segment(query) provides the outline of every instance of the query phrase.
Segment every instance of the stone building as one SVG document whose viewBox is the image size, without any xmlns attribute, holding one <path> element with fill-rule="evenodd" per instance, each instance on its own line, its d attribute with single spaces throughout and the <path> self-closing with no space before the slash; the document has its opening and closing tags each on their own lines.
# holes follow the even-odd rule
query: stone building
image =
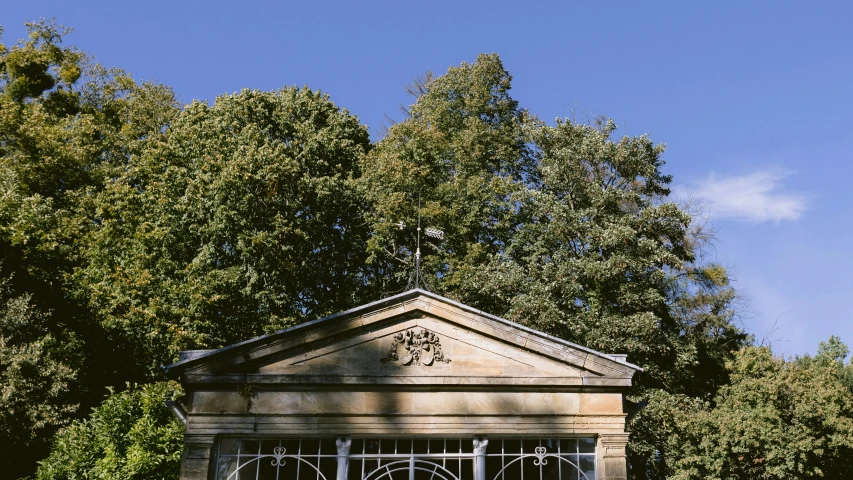
<svg viewBox="0 0 853 480">
<path fill-rule="evenodd" d="M 186 428 L 181 478 L 185 480 L 305 479 L 318 480 L 542 480 L 546 479 L 613 480 L 626 478 L 626 444 L 624 396 L 639 368 L 627 362 L 625 356 L 596 352 L 485 313 L 423 290 L 417 289 L 364 306 L 216 350 L 182 352 L 180 361 L 165 368 L 184 385 L 186 396 L 174 409 L 185 420 Z"/>
</svg>

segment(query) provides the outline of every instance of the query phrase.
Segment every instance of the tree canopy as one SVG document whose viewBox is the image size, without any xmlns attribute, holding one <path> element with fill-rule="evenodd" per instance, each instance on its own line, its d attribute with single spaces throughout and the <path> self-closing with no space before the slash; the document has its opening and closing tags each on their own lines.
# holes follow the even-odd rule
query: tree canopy
<svg viewBox="0 0 853 480">
<path fill-rule="evenodd" d="M 424 244 L 425 270 L 433 279 L 434 288 L 445 293 L 452 293 L 457 278 L 467 270 L 504 249 L 521 221 L 519 207 L 514 195 L 524 190 L 528 184 L 536 184 L 536 161 L 529 142 L 536 120 L 510 96 L 511 78 L 496 55 L 481 55 L 475 63 L 450 68 L 446 75 L 435 78 L 423 86 L 423 92 L 409 109 L 405 120 L 390 127 L 388 133 L 362 161 L 364 174 L 358 183 L 369 206 L 366 216 L 371 225 L 368 242 L 369 262 L 375 272 L 369 279 L 384 293 L 406 289 L 412 268 L 412 255 L 416 242 L 413 229 L 399 229 L 395 223 L 416 224 L 420 203 L 425 224 L 445 232 L 445 240 L 439 244 Z"/>
<path fill-rule="evenodd" d="M 695 479 L 774 479 L 803 478 L 845 478 L 853 469 L 853 396 L 842 380 L 842 371 L 853 370 L 853 365 L 843 366 L 846 348 L 835 338 L 835 352 L 824 349 L 816 357 L 787 360 L 773 356 L 769 348 L 749 346 L 739 351 L 729 363 L 731 382 L 721 388 L 713 398 L 708 401 L 659 391 L 651 411 L 639 415 L 651 414 L 656 425 L 643 432 L 660 436 L 662 454 L 653 466 L 659 477 L 682 480 Z"/>
<path fill-rule="evenodd" d="M 73 272 L 89 262 L 81 253 L 90 231 L 97 226 L 92 200 L 117 170 L 121 170 L 133 151 L 153 133 L 160 132 L 178 109 L 170 88 L 151 83 L 137 83 L 121 70 L 102 68 L 77 49 L 61 45 L 69 30 L 50 21 L 27 22 L 29 36 L 9 47 L 0 44 L 0 318 L 0 374 L 3 378 L 2 422 L 14 422 L 0 427 L 10 434 L 0 436 L 0 467 L 5 475 L 18 476 L 33 468 L 37 459 L 43 457 L 55 431 L 102 400 L 103 386 L 122 382 L 123 374 L 110 367 L 120 365 L 103 359 L 112 357 L 97 321 L 75 295 L 78 285 Z"/>
<path fill-rule="evenodd" d="M 198 101 L 185 107 L 163 134 L 150 137 L 126 165 L 93 199 L 97 222 L 84 248 L 88 263 L 77 271 L 80 298 L 87 300 L 111 338 L 128 346 L 136 364 L 147 369 L 149 378 L 157 378 L 159 366 L 173 361 L 180 350 L 218 347 L 348 307 L 361 298 L 365 231 L 362 208 L 352 183 L 359 171 L 358 160 L 370 147 L 367 129 L 353 116 L 335 106 L 325 94 L 307 89 L 285 88 L 276 92 L 247 91 L 218 97 L 212 107 Z"/>
</svg>

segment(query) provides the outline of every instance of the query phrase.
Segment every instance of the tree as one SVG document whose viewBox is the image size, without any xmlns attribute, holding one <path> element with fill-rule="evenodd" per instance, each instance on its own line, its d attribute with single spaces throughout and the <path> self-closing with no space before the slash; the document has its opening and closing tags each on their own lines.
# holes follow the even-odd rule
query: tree
<svg viewBox="0 0 853 480">
<path fill-rule="evenodd" d="M 179 350 L 218 347 L 352 306 L 362 292 L 365 230 L 360 202 L 351 181 L 359 175 L 358 158 L 369 149 L 368 132 L 355 117 L 334 105 L 325 94 L 304 88 L 285 88 L 275 92 L 244 91 L 218 97 L 213 107 L 197 101 L 186 107 L 163 135 L 152 135 L 125 168 L 96 197 L 97 218 L 85 251 L 89 264 L 79 271 L 80 298 L 86 297 L 112 341 L 127 345 L 128 363 L 137 369 L 130 378 L 158 378 L 160 365 L 175 361 Z"/>
<path fill-rule="evenodd" d="M 841 383 L 853 393 L 853 356 L 845 366 L 844 361 L 850 352 L 849 348 L 836 336 L 832 336 L 825 342 L 820 342 L 815 358 L 809 355 L 799 356 L 794 360 L 799 364 L 806 367 L 810 366 L 815 363 L 826 367 L 836 369 L 838 378 Z"/>
<path fill-rule="evenodd" d="M 174 382 L 163 382 L 141 386 L 130 386 L 122 393 L 114 393 L 85 420 L 76 421 L 56 437 L 50 455 L 41 463 L 35 476 L 36 480 L 80 480 L 94 478 L 109 480 L 137 480 L 178 478 L 183 441 L 184 426 L 165 405 L 164 399 L 173 399 L 181 395 L 179 387 Z"/>
<path fill-rule="evenodd" d="M 521 225 L 503 252 L 491 258 L 487 268 L 473 275 L 465 292 L 481 305 L 493 303 L 489 311 L 501 310 L 510 318 L 533 327 L 603 351 L 629 353 L 630 359 L 645 368 L 639 383 L 647 387 L 678 386 L 678 372 L 692 361 L 690 347 L 681 343 L 682 326 L 670 312 L 666 285 L 671 272 L 681 269 L 694 258 L 685 239 L 691 218 L 674 204 L 664 202 L 670 178 L 661 173 L 663 147 L 654 145 L 646 136 L 610 141 L 615 126 L 611 121 L 599 128 L 559 120 L 555 127 L 541 126 L 534 137 L 540 158 L 538 167 L 542 185 L 517 197 L 529 219 Z"/>
<path fill-rule="evenodd" d="M 853 395 L 838 379 L 838 360 L 820 357 L 814 361 L 788 361 L 774 356 L 768 347 L 746 347 L 730 362 L 731 384 L 722 387 L 711 403 L 673 396 L 657 404 L 669 406 L 656 418 L 665 419 L 658 428 L 665 437 L 665 450 L 661 452 L 666 461 L 662 472 L 672 479 L 742 479 L 845 478 L 853 469 Z"/>
<path fill-rule="evenodd" d="M 0 467 L 5 475 L 17 476 L 31 473 L 56 430 L 101 400 L 100 390 L 117 379 L 109 369 L 110 344 L 103 342 L 99 327 L 81 302 L 74 298 L 74 271 L 87 261 L 79 254 L 88 230 L 94 226 L 93 196 L 126 162 L 132 150 L 143 138 L 160 131 L 177 108 L 170 89 L 156 84 L 135 82 L 120 70 L 105 70 L 76 48 L 62 46 L 63 37 L 71 30 L 43 19 L 27 23 L 28 37 L 9 47 L 0 44 L 0 268 L 2 324 L 0 328 L 0 370 L 3 377 L 3 414 L 0 439 Z"/>
<path fill-rule="evenodd" d="M 373 270 L 371 280 L 380 294 L 401 291 L 407 287 L 413 268 L 412 256 L 416 243 L 414 228 L 400 229 L 396 224 L 416 225 L 420 201 L 425 225 L 444 231 L 446 239 L 439 244 L 424 243 L 425 259 L 424 268 L 435 291 L 449 293 L 454 291 L 458 276 L 504 248 L 520 221 L 513 195 L 536 181 L 535 159 L 528 146 L 531 130 L 537 121 L 510 96 L 511 78 L 497 55 L 480 55 L 475 63 L 452 68 L 443 76 L 433 78 L 429 76 L 411 92 L 422 93 L 409 109 L 405 120 L 389 128 L 388 133 L 362 161 L 364 174 L 359 184 L 371 207 L 366 216 L 371 225 L 371 236 L 368 244 L 369 262 Z"/>
</svg>

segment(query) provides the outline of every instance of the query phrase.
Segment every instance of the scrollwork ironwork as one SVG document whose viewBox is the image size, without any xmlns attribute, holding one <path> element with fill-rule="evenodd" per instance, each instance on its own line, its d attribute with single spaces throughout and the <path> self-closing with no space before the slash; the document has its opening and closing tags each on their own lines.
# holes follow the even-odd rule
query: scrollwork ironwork
<svg viewBox="0 0 853 480">
<path fill-rule="evenodd" d="M 282 447 L 275 447 L 273 450 L 273 456 L 274 458 L 271 463 L 273 466 L 283 467 L 286 463 L 283 459 L 286 453 L 286 448 Z"/>
<path fill-rule="evenodd" d="M 547 451 L 545 447 L 536 447 L 534 450 L 534 454 L 537 458 L 533 463 L 537 466 L 543 465 L 547 465 L 547 460 L 545 460 L 546 454 L 547 456 Z"/>
</svg>

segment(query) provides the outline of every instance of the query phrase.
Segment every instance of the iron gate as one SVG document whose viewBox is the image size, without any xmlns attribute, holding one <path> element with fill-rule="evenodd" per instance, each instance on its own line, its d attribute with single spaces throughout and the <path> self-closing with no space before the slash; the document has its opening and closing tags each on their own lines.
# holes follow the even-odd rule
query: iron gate
<svg viewBox="0 0 853 480">
<path fill-rule="evenodd" d="M 218 445 L 216 480 L 337 480 L 338 461 L 347 462 L 346 480 L 475 480 L 474 465 L 477 458 L 484 462 L 484 480 L 596 480 L 596 461 L 595 438 L 491 439 L 483 452 L 477 457 L 471 438 L 378 438 L 352 439 L 347 452 L 342 456 L 333 439 L 243 439 L 225 438 Z"/>
</svg>

